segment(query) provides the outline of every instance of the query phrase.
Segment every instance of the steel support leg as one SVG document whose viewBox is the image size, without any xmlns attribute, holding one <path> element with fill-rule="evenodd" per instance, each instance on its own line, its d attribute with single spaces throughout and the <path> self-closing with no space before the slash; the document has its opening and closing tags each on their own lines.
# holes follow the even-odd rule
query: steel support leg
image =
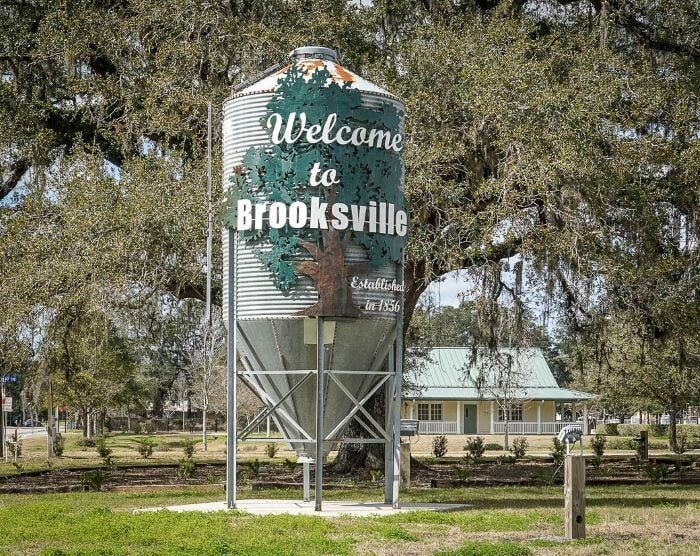
<svg viewBox="0 0 700 556">
<path fill-rule="evenodd" d="M 235 310 L 235 282 L 234 278 L 235 268 L 235 250 L 234 245 L 236 236 L 234 231 L 228 230 L 228 327 L 227 350 L 227 448 L 226 489 L 227 506 L 230 510 L 236 507 L 236 487 L 237 475 L 236 471 L 237 459 L 237 402 L 236 366 L 237 348 L 236 344 L 237 326 Z"/>
<path fill-rule="evenodd" d="M 401 307 L 397 321 L 397 329 L 395 346 L 394 361 L 395 378 L 394 379 L 393 419 L 393 464 L 392 487 L 392 506 L 398 509 L 400 506 L 399 498 L 401 449 L 400 442 L 400 423 L 403 353 L 403 323 L 404 309 L 403 304 L 404 300 L 402 298 Z M 404 279 L 404 267 L 403 259 L 399 269 L 399 283 L 403 283 Z"/>
<path fill-rule="evenodd" d="M 394 457 L 393 422 L 393 401 L 395 389 L 394 383 L 395 375 L 395 363 L 394 350 L 393 345 L 387 357 L 387 372 L 394 375 L 386 382 L 385 391 L 385 429 L 387 434 L 387 438 L 385 442 L 385 503 L 388 504 L 392 503 L 393 476 L 394 470 L 393 455 Z"/>
<path fill-rule="evenodd" d="M 315 488 L 315 511 L 322 511 L 322 484 L 323 462 L 324 418 L 324 379 L 323 375 L 324 365 L 324 322 L 323 317 L 317 317 L 317 378 L 316 401 L 316 455 Z"/>
</svg>

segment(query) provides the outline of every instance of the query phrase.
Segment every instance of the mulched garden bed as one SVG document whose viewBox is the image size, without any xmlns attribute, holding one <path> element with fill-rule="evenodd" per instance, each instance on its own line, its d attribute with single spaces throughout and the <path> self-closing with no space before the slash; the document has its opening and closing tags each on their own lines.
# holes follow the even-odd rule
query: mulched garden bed
<svg viewBox="0 0 700 556">
<path fill-rule="evenodd" d="M 447 488 L 463 486 L 485 486 L 561 484 L 563 480 L 563 469 L 555 467 L 552 462 L 545 459 L 498 463 L 493 461 L 467 464 L 455 458 L 431 459 L 426 463 L 412 459 L 411 486 L 419 488 Z M 223 484 L 225 477 L 225 465 L 199 463 L 191 479 L 178 476 L 178 465 L 140 465 L 105 469 L 103 488 L 107 490 L 113 489 L 209 485 L 215 488 Z M 63 469 L 57 467 L 49 471 L 28 473 L 0 478 L 0 493 L 33 492 L 63 492 L 84 489 L 83 479 L 88 469 Z M 242 483 L 255 489 L 274 488 L 302 488 L 302 469 L 300 465 L 271 464 L 261 461 L 238 464 L 238 474 Z M 586 471 L 587 484 L 632 484 L 650 482 L 649 473 L 632 458 L 605 459 L 597 468 L 588 463 Z M 360 487 L 375 488 L 381 485 L 383 480 L 381 472 L 364 471 L 353 475 L 336 473 L 330 465 L 324 472 L 324 483 L 327 487 L 340 489 Z M 665 466 L 665 476 L 654 477 L 659 482 L 700 484 L 700 469 L 698 462 L 686 459 L 679 467 L 672 465 Z M 657 458 L 657 464 L 673 463 L 673 458 Z"/>
</svg>

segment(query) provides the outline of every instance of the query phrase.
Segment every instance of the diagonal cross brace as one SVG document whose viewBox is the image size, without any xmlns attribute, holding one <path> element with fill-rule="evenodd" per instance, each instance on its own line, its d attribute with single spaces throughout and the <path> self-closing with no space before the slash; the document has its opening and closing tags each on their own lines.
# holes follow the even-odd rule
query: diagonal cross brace
<svg viewBox="0 0 700 556">
<path fill-rule="evenodd" d="M 279 407 L 275 412 L 282 417 L 291 425 L 296 429 L 309 441 L 313 442 L 313 438 L 308 434 L 306 430 L 297 423 L 286 411 Z M 274 405 L 278 402 L 268 394 L 261 388 L 256 385 L 254 381 L 246 380 L 246 384 L 258 394 L 263 399 Z M 244 374 L 240 374 L 241 378 L 247 378 Z"/>
<path fill-rule="evenodd" d="M 251 421 L 244 429 L 239 436 L 243 438 L 264 418 L 271 414 L 299 387 L 311 376 L 313 375 L 313 372 L 309 372 L 298 382 L 277 402 L 273 406 L 266 408 Z"/>
<path fill-rule="evenodd" d="M 363 406 L 371 397 L 388 379 L 389 375 L 382 378 L 364 397 L 361 401 L 358 401 L 340 381 L 331 373 L 330 377 L 355 405 L 349 414 L 341 420 L 339 424 L 327 435 L 327 439 L 331 438 L 341 430 L 355 415 L 359 410 L 373 424 L 384 438 L 388 439 L 386 432 L 369 413 Z"/>
</svg>

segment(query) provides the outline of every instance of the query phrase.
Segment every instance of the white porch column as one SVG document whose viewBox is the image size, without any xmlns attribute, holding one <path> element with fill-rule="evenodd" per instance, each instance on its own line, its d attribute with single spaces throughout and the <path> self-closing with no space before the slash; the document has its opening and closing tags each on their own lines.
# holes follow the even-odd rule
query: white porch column
<svg viewBox="0 0 700 556">
<path fill-rule="evenodd" d="M 541 401 L 537 403 L 537 435 L 541 434 L 541 407 L 542 403 Z"/>
<path fill-rule="evenodd" d="M 463 402 L 457 400 L 457 434 L 462 434 L 463 428 Z"/>
<path fill-rule="evenodd" d="M 410 419 L 414 419 L 414 411 L 416 402 L 414 399 L 411 403 L 410 408 Z"/>
<path fill-rule="evenodd" d="M 494 403 L 492 400 L 490 403 L 490 434 L 493 435 L 494 433 Z"/>
<path fill-rule="evenodd" d="M 583 404 L 583 435 L 588 435 L 590 434 L 589 427 L 589 419 L 588 408 L 587 404 Z"/>
</svg>

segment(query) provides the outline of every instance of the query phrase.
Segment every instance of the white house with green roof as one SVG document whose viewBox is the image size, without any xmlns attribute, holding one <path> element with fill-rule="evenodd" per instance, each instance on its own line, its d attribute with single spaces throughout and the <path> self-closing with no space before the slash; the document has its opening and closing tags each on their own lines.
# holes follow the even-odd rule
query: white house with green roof
<svg viewBox="0 0 700 556">
<path fill-rule="evenodd" d="M 505 426 L 505 411 L 509 411 L 508 428 L 510 434 L 556 434 L 566 425 L 575 424 L 557 419 L 557 414 L 562 415 L 563 404 L 570 404 L 583 413 L 582 425 L 584 434 L 589 434 L 587 401 L 593 398 L 592 394 L 559 387 L 540 349 L 500 350 L 498 355 L 508 359 L 517 371 L 517 384 L 508 384 L 502 389 L 498 388 L 496 364 L 492 357 L 478 357 L 472 362 L 472 350 L 468 347 L 441 347 L 432 349 L 413 369 L 407 368 L 404 374 L 408 383 L 413 385 L 404 396 L 402 406 L 402 418 L 419 420 L 419 434 L 503 434 Z"/>
</svg>

